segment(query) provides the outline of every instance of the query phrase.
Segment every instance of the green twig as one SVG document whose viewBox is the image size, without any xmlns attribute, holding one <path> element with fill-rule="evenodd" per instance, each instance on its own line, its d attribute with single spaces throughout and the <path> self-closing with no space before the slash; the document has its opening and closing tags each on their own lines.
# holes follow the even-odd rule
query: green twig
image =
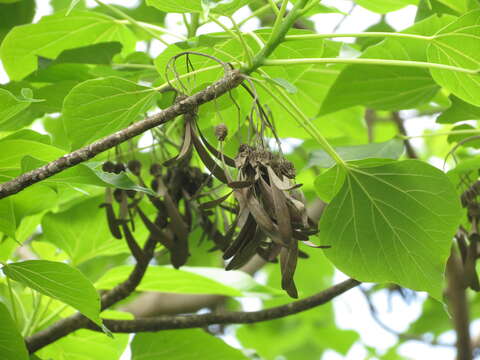
<svg viewBox="0 0 480 360">
<path fill-rule="evenodd" d="M 409 67 L 436 69 L 447 70 L 471 74 L 479 74 L 480 70 L 476 69 L 476 70 L 442 64 L 416 61 L 400 60 L 374 59 L 361 58 L 300 58 L 296 59 L 281 59 L 263 60 L 262 66 L 281 66 L 290 65 L 313 64 L 346 64 L 369 65 L 401 66 Z"/>
<path fill-rule="evenodd" d="M 11 281 L 9 277 L 7 275 L 6 279 L 10 298 L 12 311 L 14 320 L 17 325 L 19 324 L 18 319 L 15 302 L 16 303 L 14 296 L 14 290 L 13 292 Z"/>
<path fill-rule="evenodd" d="M 285 37 L 285 41 L 309 40 L 310 39 L 336 38 L 354 37 L 355 38 L 382 37 L 385 38 L 396 38 L 415 39 L 419 40 L 430 41 L 434 39 L 434 36 L 425 36 L 413 34 L 404 33 L 388 32 L 364 32 L 362 33 L 346 33 L 340 34 L 336 33 L 314 34 L 288 35 Z"/>
</svg>

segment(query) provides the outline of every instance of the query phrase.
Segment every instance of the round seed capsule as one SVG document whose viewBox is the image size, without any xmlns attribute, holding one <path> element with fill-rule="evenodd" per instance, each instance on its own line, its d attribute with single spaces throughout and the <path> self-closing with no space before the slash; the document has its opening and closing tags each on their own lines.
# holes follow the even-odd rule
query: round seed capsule
<svg viewBox="0 0 480 360">
<path fill-rule="evenodd" d="M 140 161 L 138 160 L 130 160 L 127 165 L 128 168 L 134 175 L 139 176 L 141 171 L 141 167 L 142 165 Z"/>
<path fill-rule="evenodd" d="M 102 170 L 105 172 L 111 173 L 114 172 L 115 166 L 115 164 L 111 161 L 107 161 L 102 164 Z"/>
<path fill-rule="evenodd" d="M 125 164 L 120 162 L 118 162 L 115 166 L 113 171 L 115 174 L 119 174 L 124 171 L 126 170 Z"/>
</svg>

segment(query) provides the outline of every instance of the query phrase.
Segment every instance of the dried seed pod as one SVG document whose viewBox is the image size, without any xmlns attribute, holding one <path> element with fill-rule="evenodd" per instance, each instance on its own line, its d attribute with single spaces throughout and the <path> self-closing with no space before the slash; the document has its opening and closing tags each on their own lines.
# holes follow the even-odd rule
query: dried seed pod
<svg viewBox="0 0 480 360">
<path fill-rule="evenodd" d="M 218 141 L 224 141 L 228 134 L 228 129 L 227 127 L 223 122 L 215 127 L 215 135 Z"/>
<path fill-rule="evenodd" d="M 157 163 L 153 163 L 150 167 L 150 174 L 153 176 L 157 176 L 161 175 L 161 165 Z"/>
<path fill-rule="evenodd" d="M 102 164 L 102 170 L 105 172 L 111 173 L 114 172 L 115 166 L 115 164 L 111 161 L 107 161 Z"/>
<path fill-rule="evenodd" d="M 112 171 L 116 174 L 119 174 L 124 171 L 126 170 L 125 164 L 120 162 L 119 162 L 114 165 L 114 170 Z"/>
<path fill-rule="evenodd" d="M 136 191 L 134 190 L 126 190 L 127 196 L 130 198 L 134 198 L 136 194 Z"/>
<path fill-rule="evenodd" d="M 122 191 L 124 190 L 119 189 L 115 189 L 113 193 L 114 198 L 116 202 L 120 203 L 122 200 Z"/>
<path fill-rule="evenodd" d="M 140 176 L 141 171 L 141 167 L 142 165 L 140 161 L 135 159 L 134 160 L 130 160 L 127 165 L 128 169 L 136 176 Z"/>
</svg>

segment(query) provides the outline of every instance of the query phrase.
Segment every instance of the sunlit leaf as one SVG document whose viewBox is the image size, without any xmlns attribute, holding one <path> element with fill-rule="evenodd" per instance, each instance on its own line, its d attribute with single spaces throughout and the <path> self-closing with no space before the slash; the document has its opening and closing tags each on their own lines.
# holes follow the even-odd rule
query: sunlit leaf
<svg viewBox="0 0 480 360">
<path fill-rule="evenodd" d="M 41 260 L 30 260 L 22 262 L 12 263 L 5 265 L 2 269 L 6 276 L 23 284 L 43 294 L 61 301 L 73 307 L 97 324 L 101 326 L 100 311 L 100 297 L 91 283 L 80 271 L 64 263 Z"/>
<path fill-rule="evenodd" d="M 63 112 L 64 116 L 63 120 L 66 132 L 74 149 L 121 129 L 137 119 L 139 115 L 144 113 L 152 106 L 156 91 L 152 89 L 121 78 L 110 77 L 91 80 L 82 83 L 73 88 L 69 95 L 65 98 Z"/>
<path fill-rule="evenodd" d="M 480 71 L 480 27 L 477 22 L 480 16 L 480 10 L 475 10 L 466 14 L 442 29 L 436 33 L 427 50 L 428 54 L 428 60 L 434 63 L 438 63 Z M 463 100 L 476 106 L 480 106 L 480 74 L 472 74 L 456 72 L 447 70 L 431 69 L 431 73 L 436 82 L 450 91 L 455 95 Z"/>
<path fill-rule="evenodd" d="M 408 160 L 370 168 L 350 168 L 343 187 L 327 208 L 322 217 L 319 226 L 321 243 L 331 245 L 330 249 L 325 250 L 327 257 L 343 272 L 361 281 L 386 282 L 393 282 L 412 289 L 426 291 L 440 301 L 446 261 L 449 256 L 452 238 L 456 230 L 461 214 L 461 209 L 456 191 L 446 176 L 439 170 L 421 161 Z"/>
<path fill-rule="evenodd" d="M 215 360 L 220 359 L 239 360 L 248 358 L 242 352 L 227 345 L 222 340 L 199 329 L 189 329 L 185 330 L 163 331 L 155 333 L 140 333 L 135 336 L 131 344 L 132 356 L 132 360 L 156 360 L 160 358 L 167 358 L 171 360 L 191 359 L 196 358 L 204 360 Z"/>
</svg>

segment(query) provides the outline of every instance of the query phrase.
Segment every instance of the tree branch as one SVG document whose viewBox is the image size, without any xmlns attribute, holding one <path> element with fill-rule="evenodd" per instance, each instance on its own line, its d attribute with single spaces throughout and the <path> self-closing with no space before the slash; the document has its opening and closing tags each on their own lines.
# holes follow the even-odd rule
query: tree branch
<svg viewBox="0 0 480 360">
<path fill-rule="evenodd" d="M 101 301 L 101 309 L 103 310 L 126 298 L 134 291 L 141 281 L 148 267 L 148 265 L 153 256 L 155 246 L 157 242 L 154 237 L 150 236 L 144 246 L 143 251 L 145 255 L 136 264 L 133 270 L 127 279 L 109 291 L 103 294 Z M 76 314 L 58 321 L 51 326 L 27 338 L 26 343 L 29 352 L 32 353 L 53 342 L 79 329 L 86 327 L 90 321 L 80 313 Z"/>
<path fill-rule="evenodd" d="M 447 263 L 446 271 L 447 279 L 447 287 L 446 294 L 448 298 L 448 303 L 457 337 L 456 343 L 457 351 L 457 360 L 472 360 L 472 347 L 469 329 L 470 324 L 469 315 L 469 308 L 466 293 L 466 286 L 462 262 L 455 249 L 452 249 L 452 252 Z"/>
<path fill-rule="evenodd" d="M 129 139 L 141 134 L 146 131 L 166 122 L 222 95 L 239 85 L 244 79 L 242 73 L 235 69 L 227 72 L 223 78 L 199 92 L 143 120 L 137 122 L 119 131 L 63 156 L 41 167 L 25 173 L 11 180 L 0 185 L 0 199 L 17 193 L 25 188 L 63 171 L 80 163 L 90 159 L 102 152 L 122 143 Z"/>
<path fill-rule="evenodd" d="M 161 330 L 193 328 L 216 324 L 240 324 L 260 322 L 284 317 L 302 312 L 324 304 L 328 302 L 352 288 L 357 286 L 361 283 L 353 279 L 349 279 L 345 281 L 307 298 L 284 305 L 258 311 L 248 312 L 232 312 L 212 313 L 197 315 L 187 315 L 163 316 L 148 318 L 141 318 L 134 320 L 104 320 L 104 324 L 114 333 L 156 332 Z M 98 326 L 89 321 L 87 327 L 93 330 L 100 330 Z"/>
<path fill-rule="evenodd" d="M 406 129 L 404 125 L 404 121 L 400 115 L 399 112 L 393 112 L 392 114 L 392 118 L 395 124 L 396 124 L 400 134 L 406 136 L 408 135 Z M 419 157 L 418 156 L 414 148 L 411 143 L 408 139 L 405 139 L 404 142 L 405 147 L 408 158 L 412 159 L 416 159 Z"/>
</svg>

